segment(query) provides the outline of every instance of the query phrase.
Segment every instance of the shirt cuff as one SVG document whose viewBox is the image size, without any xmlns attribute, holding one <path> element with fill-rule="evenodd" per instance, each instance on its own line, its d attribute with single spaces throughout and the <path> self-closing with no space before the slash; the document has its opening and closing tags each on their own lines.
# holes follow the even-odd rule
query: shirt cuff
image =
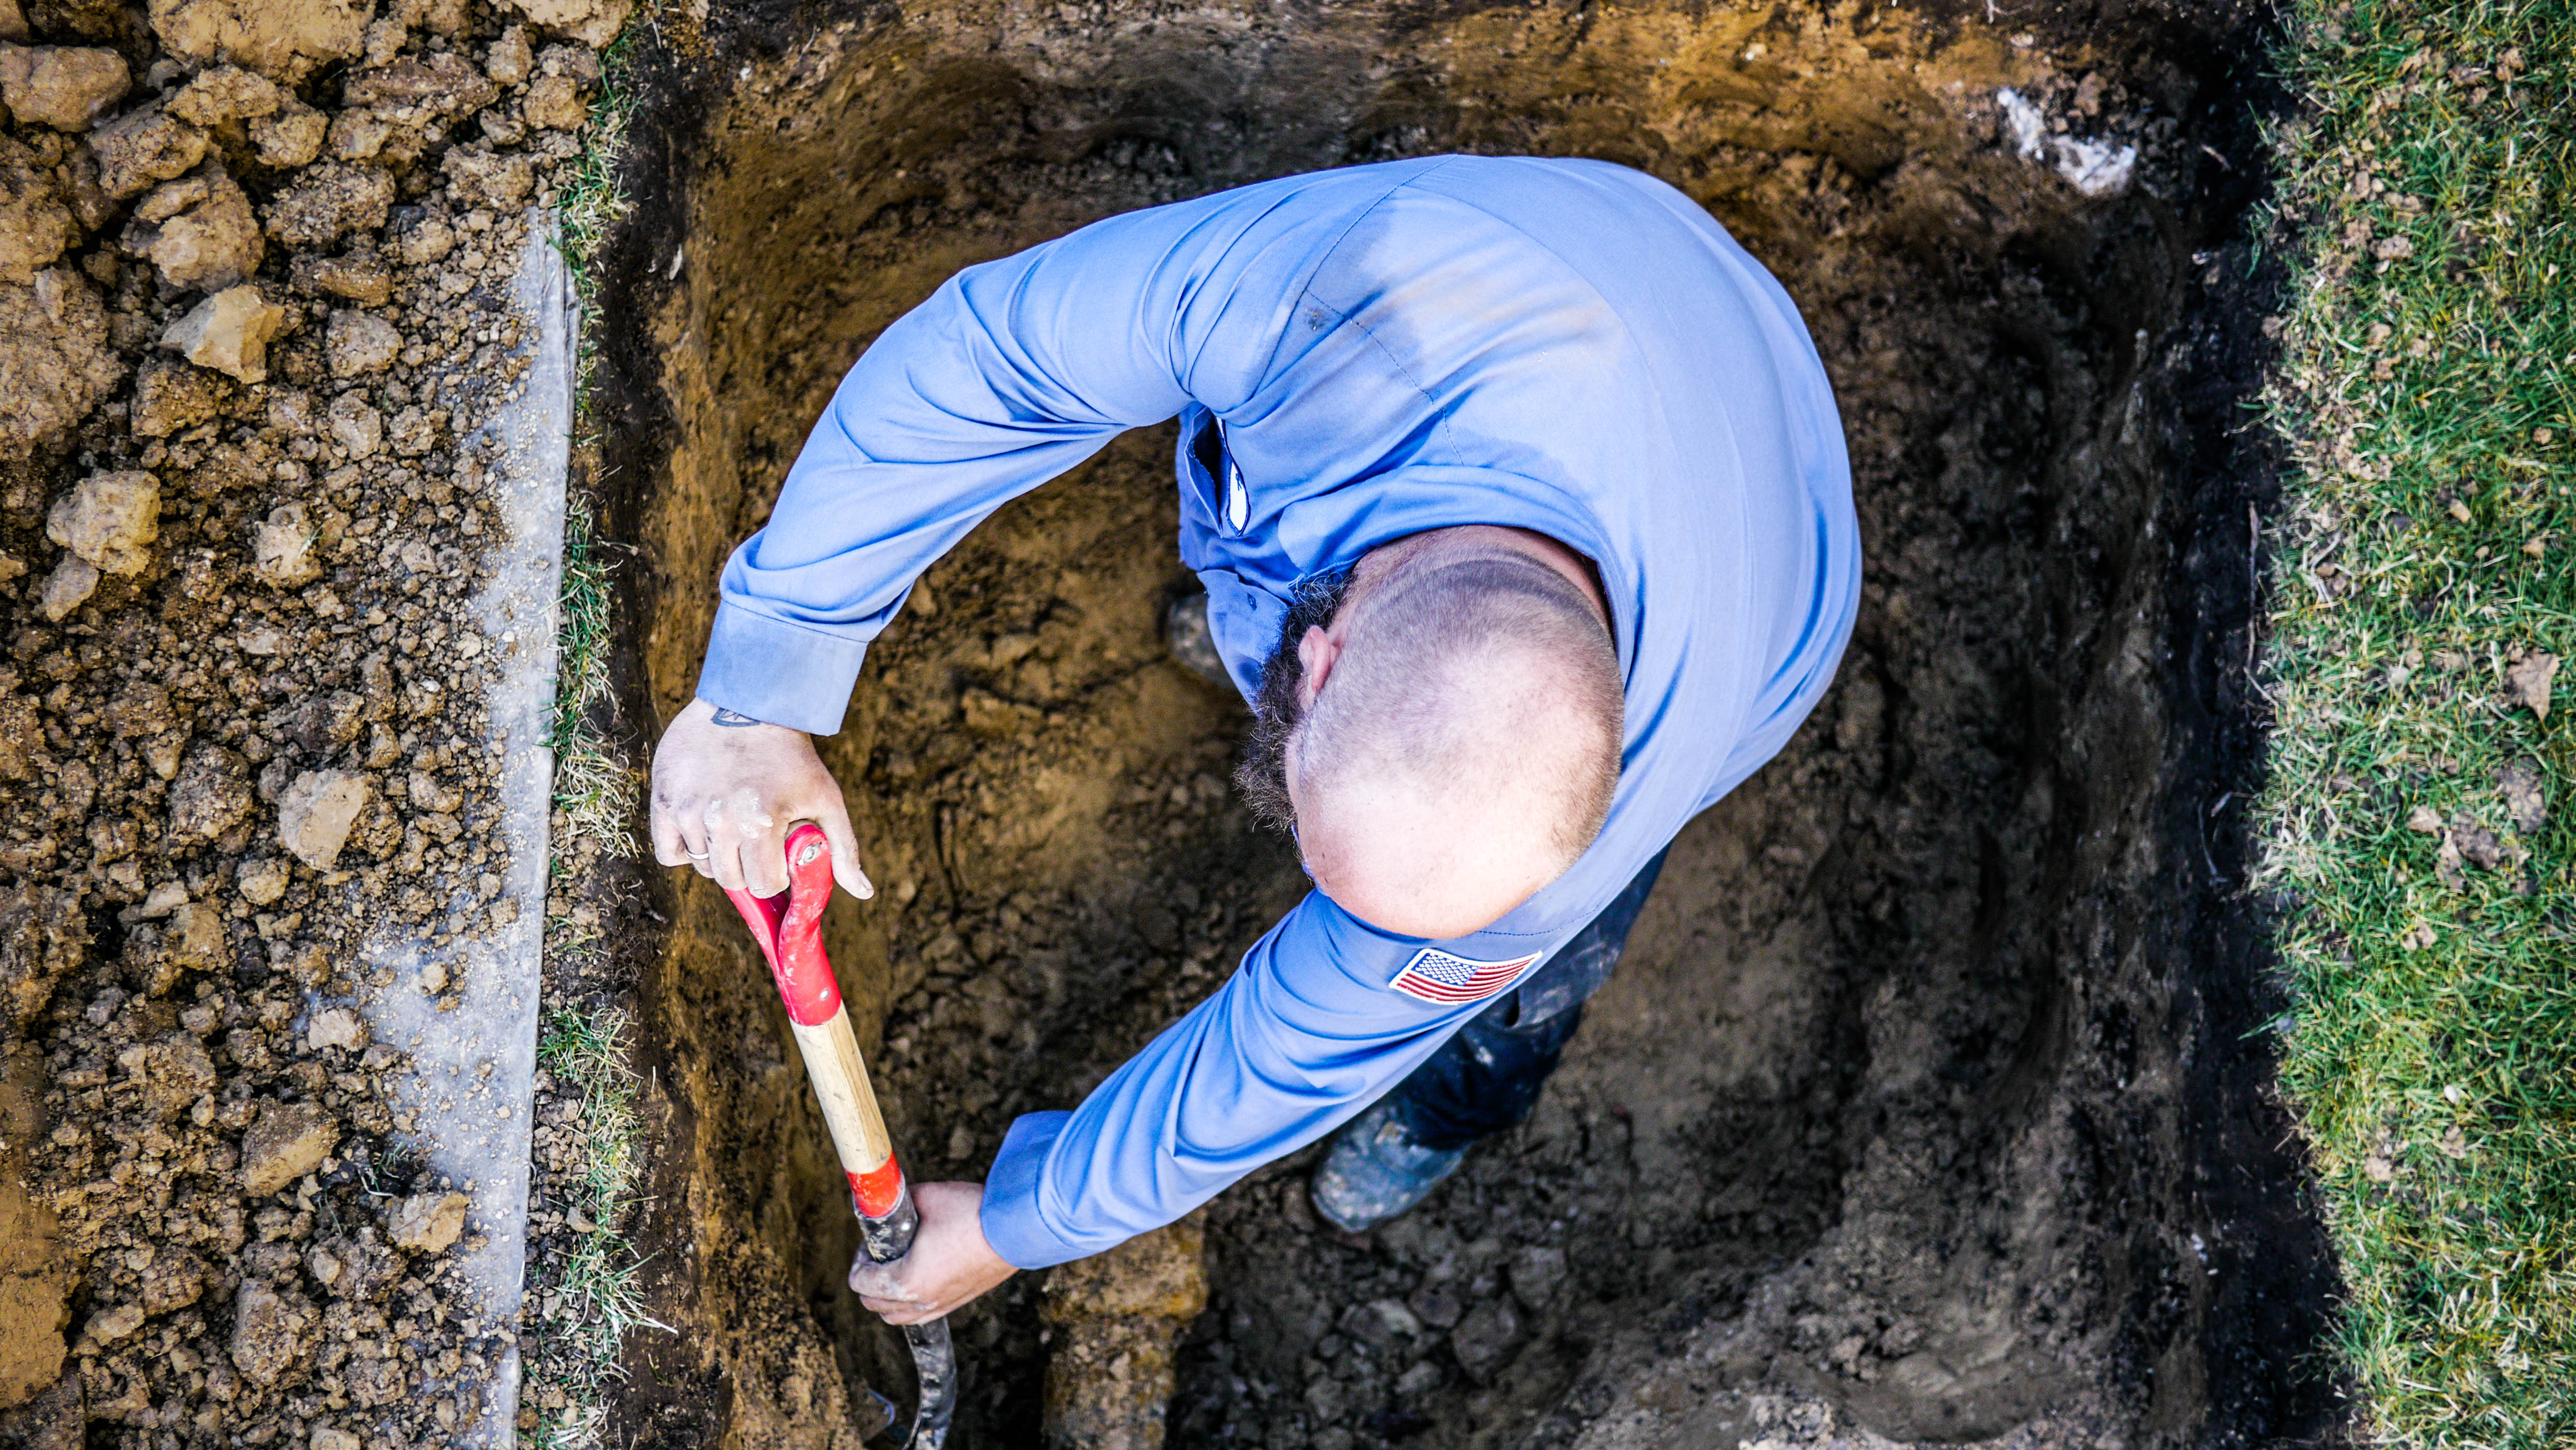
<svg viewBox="0 0 2576 1450">
<path fill-rule="evenodd" d="M 1066 1240 L 1043 1222 L 1037 1201 L 1049 1152 L 1073 1115 L 1069 1112 L 1053 1111 L 1023 1115 L 1010 1126 L 987 1177 L 978 1220 L 988 1244 L 1000 1257 L 1020 1270 L 1037 1270 L 1086 1256 L 1095 1250 Z"/>
<path fill-rule="evenodd" d="M 716 614 L 695 695 L 713 705 L 814 735 L 833 735 L 840 731 L 866 650 L 865 643 L 761 615 L 731 603 L 723 603 Z"/>
</svg>

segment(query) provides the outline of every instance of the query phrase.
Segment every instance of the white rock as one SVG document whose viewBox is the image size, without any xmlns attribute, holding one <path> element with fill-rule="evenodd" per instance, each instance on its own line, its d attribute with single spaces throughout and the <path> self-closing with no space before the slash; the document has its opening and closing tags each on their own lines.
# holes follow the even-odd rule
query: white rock
<svg viewBox="0 0 2576 1450">
<path fill-rule="evenodd" d="M 363 1050 L 368 1042 L 368 1031 L 355 1013 L 344 1007 L 332 1007 L 316 1012 L 309 1021 L 306 1035 L 308 1046 L 314 1050 L 335 1047 L 354 1052 Z"/>
<path fill-rule="evenodd" d="M 334 312 L 327 325 L 325 351 L 333 376 L 345 378 L 380 372 L 391 366 L 403 343 L 396 329 L 383 319 L 362 311 L 346 309 Z"/>
<path fill-rule="evenodd" d="M 66 556 L 47 579 L 41 591 L 38 605 L 39 611 L 49 622 L 59 622 L 86 601 L 95 590 L 102 577 L 98 569 L 76 556 Z"/>
<path fill-rule="evenodd" d="M 461 1235 L 470 1200 L 460 1192 L 418 1194 L 398 1202 L 387 1217 L 388 1236 L 397 1247 L 411 1253 L 438 1254 L 453 1245 Z"/>
<path fill-rule="evenodd" d="M 280 588 L 298 587 L 320 576 L 321 568 L 310 555 L 314 534 L 301 503 L 288 503 L 274 510 L 255 530 L 253 542 L 253 575 L 263 583 Z"/>
<path fill-rule="evenodd" d="M 323 872 L 332 868 L 356 820 L 368 802 L 371 791 L 370 779 L 366 775 L 337 770 L 322 770 L 300 773 L 279 799 L 279 837 L 286 849 L 310 868 Z"/>
<path fill-rule="evenodd" d="M 142 572 L 150 560 L 149 545 L 155 541 L 160 500 L 158 479 L 147 471 L 131 470 L 93 474 L 56 502 L 48 516 L 47 536 L 77 557 L 105 573 L 129 576 Z"/>
<path fill-rule="evenodd" d="M 284 309 L 266 302 L 256 287 L 247 284 L 227 288 L 210 296 L 171 325 L 161 337 L 161 346 L 178 352 L 191 363 L 227 374 L 242 382 L 257 383 L 266 380 L 265 348 L 287 318 Z"/>
</svg>

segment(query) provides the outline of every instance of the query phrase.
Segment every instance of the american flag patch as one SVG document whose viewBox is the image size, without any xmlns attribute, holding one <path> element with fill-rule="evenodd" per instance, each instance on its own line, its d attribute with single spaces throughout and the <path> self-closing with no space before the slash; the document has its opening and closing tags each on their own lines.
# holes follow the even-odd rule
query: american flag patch
<svg viewBox="0 0 2576 1450">
<path fill-rule="evenodd" d="M 1540 953 L 1500 962 L 1479 962 L 1434 949 L 1425 948 L 1409 961 L 1387 986 L 1420 1000 L 1438 1005 L 1456 1005 L 1476 1001 L 1500 992 L 1541 959 Z"/>
</svg>

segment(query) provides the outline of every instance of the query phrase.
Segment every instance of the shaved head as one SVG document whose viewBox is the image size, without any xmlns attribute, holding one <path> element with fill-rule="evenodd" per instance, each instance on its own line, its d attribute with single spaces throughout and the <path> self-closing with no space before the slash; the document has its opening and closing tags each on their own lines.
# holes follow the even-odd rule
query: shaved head
<svg viewBox="0 0 2576 1450">
<path fill-rule="evenodd" d="M 1483 929 L 1558 876 L 1587 848 L 1605 820 L 1618 775 L 1624 708 L 1617 654 L 1583 560 L 1552 541 L 1511 529 L 1474 527 L 1434 531 L 1374 550 L 1350 575 L 1323 578 L 1301 592 L 1262 679 L 1254 734 L 1238 779 L 1260 814 L 1295 831 L 1307 871 L 1329 898 L 1364 921 L 1399 935 L 1446 939 Z"/>
</svg>

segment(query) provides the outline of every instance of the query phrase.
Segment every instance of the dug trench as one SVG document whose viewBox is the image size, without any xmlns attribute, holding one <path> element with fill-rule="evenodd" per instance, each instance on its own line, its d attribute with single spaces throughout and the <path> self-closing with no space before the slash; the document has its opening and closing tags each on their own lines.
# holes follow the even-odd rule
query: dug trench
<svg viewBox="0 0 2576 1450">
<path fill-rule="evenodd" d="M 2241 239 L 2263 162 L 2250 125 L 2257 22 L 2235 9 L 2009 15 L 1786 5 L 919 8 L 833 20 L 712 19 L 699 58 L 667 68 L 639 116 L 643 210 L 613 250 L 603 388 L 605 521 L 637 561 L 621 574 L 632 716 L 664 720 L 689 699 L 724 551 L 762 521 L 805 433 L 853 356 L 949 273 L 1115 212 L 1318 166 L 1455 150 L 1596 156 L 1647 169 L 1700 201 L 1774 270 L 1804 311 L 1842 402 L 1869 565 L 1859 627 L 1833 693 L 1779 758 L 1683 833 L 1620 967 L 1529 1123 L 1489 1144 L 1414 1214 L 1363 1238 L 1319 1226 L 1301 1198 L 1311 1151 L 1253 1176 L 1202 1213 L 1210 1302 L 1178 1342 L 1170 1404 L 1135 1407 L 1144 1437 L 1184 1446 L 1722 1445 L 1866 1440 L 2180 1446 L 2330 1437 L 2338 1401 L 2313 1356 L 2330 1277 L 2257 1031 L 2271 1010 L 2230 807 L 2250 777 L 2248 528 L 2265 461 L 2238 436 L 2258 350 L 2262 272 Z M 831 914 L 830 945 L 915 1176 L 980 1177 L 1015 1114 L 1067 1106 L 1211 989 L 1304 886 L 1287 842 L 1257 829 L 1225 783 L 1247 714 L 1166 656 L 1158 611 L 1180 589 L 1167 427 L 1129 434 L 1076 473 L 1000 510 L 932 571 L 870 657 L 843 733 L 826 742 L 883 894 Z M 634 1336 L 613 1434 L 645 1446 L 857 1444 L 909 1393 L 898 1345 L 839 1288 L 855 1237 L 774 998 L 723 898 L 696 877 L 658 879 L 624 916 L 658 1151 L 646 1273 L 653 1315 L 679 1332 Z M 959 1445 L 1036 1444 L 1049 1354 L 1043 1275 L 1023 1275 L 955 1318 L 965 1366 Z"/>
</svg>

